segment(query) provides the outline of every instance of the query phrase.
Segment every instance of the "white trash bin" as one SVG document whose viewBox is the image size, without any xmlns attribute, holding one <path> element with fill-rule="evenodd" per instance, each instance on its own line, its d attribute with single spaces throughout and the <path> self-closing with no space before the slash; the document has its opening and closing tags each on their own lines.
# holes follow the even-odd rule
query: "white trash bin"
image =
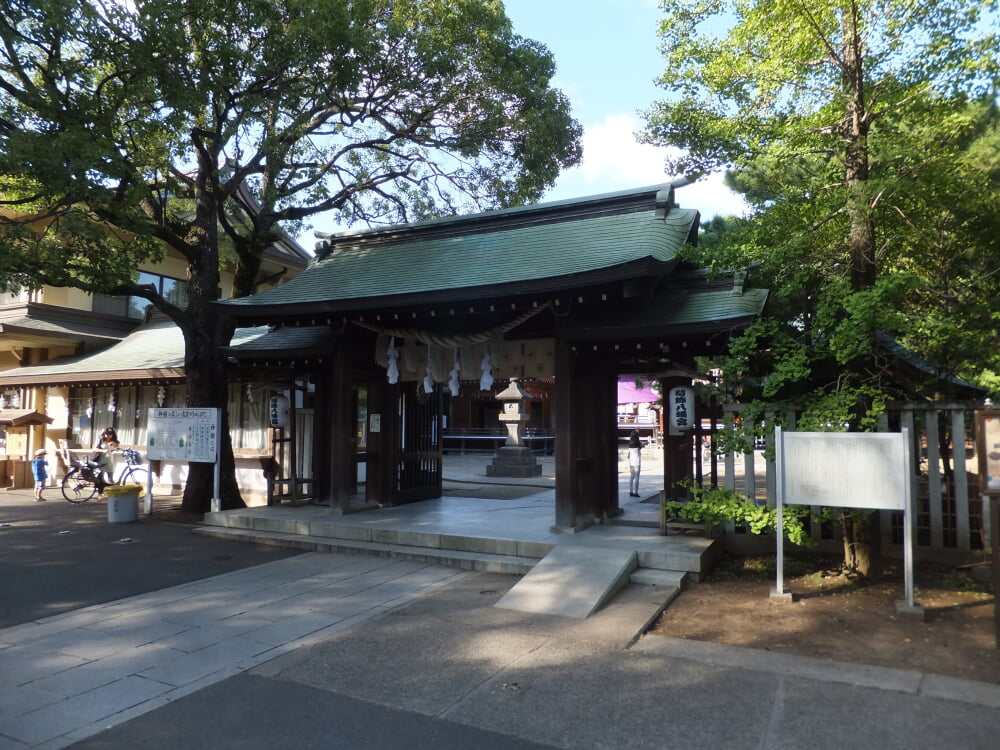
<svg viewBox="0 0 1000 750">
<path fill-rule="evenodd" d="M 108 523 L 125 523 L 138 521 L 138 494 L 125 495 L 109 496 L 107 499 Z"/>
</svg>

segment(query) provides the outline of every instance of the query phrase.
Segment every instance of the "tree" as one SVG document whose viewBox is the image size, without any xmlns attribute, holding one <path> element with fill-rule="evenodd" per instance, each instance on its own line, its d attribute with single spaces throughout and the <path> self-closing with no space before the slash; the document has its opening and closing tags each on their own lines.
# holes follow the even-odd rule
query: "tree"
<svg viewBox="0 0 1000 750">
<path fill-rule="evenodd" d="M 538 199 L 563 168 L 580 161 L 580 131 L 562 94 L 549 86 L 555 65 L 544 46 L 516 35 L 497 0 L 137 0 L 16 0 L 6 3 L 0 29 L 0 201 L 9 217 L 0 244 L 0 275 L 7 287 L 74 286 L 88 291 L 142 296 L 168 315 L 184 331 L 190 404 L 225 408 L 227 377 L 219 346 L 228 343 L 232 329 L 215 308 L 222 262 L 235 267 L 235 297 L 251 293 L 264 251 L 280 234 L 327 210 L 343 223 L 403 221 L 478 207 L 510 206 Z M 189 300 L 182 308 L 134 282 L 137 263 L 159 257 L 168 246 L 183 254 L 188 266 Z M 205 510 L 213 487 L 209 465 L 191 464 L 183 507 Z M 230 445 L 223 445 L 224 508 L 240 504 Z"/>
<path fill-rule="evenodd" d="M 932 356 L 943 373 L 995 366 L 996 321 L 977 325 L 976 310 L 995 316 L 997 284 L 995 211 L 978 212 L 997 196 L 997 159 L 980 160 L 996 143 L 995 91 L 1000 67 L 990 20 L 998 3 L 951 0 L 921 5 L 900 0 L 761 0 L 757 2 L 670 3 L 661 31 L 668 72 L 661 81 L 671 96 L 648 112 L 646 141 L 684 148 L 667 166 L 682 173 L 730 168 L 730 184 L 743 191 L 755 212 L 739 229 L 727 231 L 707 262 L 734 268 L 749 266 L 772 289 L 769 314 L 733 344 L 728 376 L 741 369 L 743 397 L 794 398 L 807 408 L 801 429 L 871 429 L 886 397 L 900 394 L 899 385 L 884 378 L 875 337 L 893 333 Z M 868 573 L 864 524 L 844 517 L 848 567 Z M 708 22 L 713 19 L 729 24 L 718 34 Z"/>
</svg>

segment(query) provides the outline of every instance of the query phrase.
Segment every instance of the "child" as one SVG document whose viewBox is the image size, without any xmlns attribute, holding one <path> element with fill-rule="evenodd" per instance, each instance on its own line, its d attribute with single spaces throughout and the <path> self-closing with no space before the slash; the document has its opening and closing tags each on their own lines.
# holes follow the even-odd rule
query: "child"
<svg viewBox="0 0 1000 750">
<path fill-rule="evenodd" d="M 45 500 L 42 493 L 46 485 L 47 477 L 47 461 L 44 459 L 47 453 L 44 449 L 40 449 L 35 452 L 35 457 L 31 462 L 33 477 L 35 482 L 34 487 L 34 497 L 36 502 L 40 502 Z"/>
</svg>

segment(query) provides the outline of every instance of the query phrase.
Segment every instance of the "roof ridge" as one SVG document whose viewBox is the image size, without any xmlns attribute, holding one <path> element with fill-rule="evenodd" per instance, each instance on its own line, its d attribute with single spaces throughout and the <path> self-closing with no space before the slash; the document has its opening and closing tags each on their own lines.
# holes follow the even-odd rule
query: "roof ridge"
<svg viewBox="0 0 1000 750">
<path fill-rule="evenodd" d="M 322 241 L 316 244 L 317 260 L 321 260 L 339 245 L 363 244 L 389 244 L 399 241 L 410 241 L 416 238 L 438 239 L 453 236 L 488 233 L 577 220 L 584 218 L 657 209 L 657 218 L 665 218 L 671 209 L 679 208 L 674 199 L 674 189 L 689 183 L 686 179 L 651 186 L 563 200 L 427 220 L 418 222 L 334 233 L 314 233 Z"/>
</svg>

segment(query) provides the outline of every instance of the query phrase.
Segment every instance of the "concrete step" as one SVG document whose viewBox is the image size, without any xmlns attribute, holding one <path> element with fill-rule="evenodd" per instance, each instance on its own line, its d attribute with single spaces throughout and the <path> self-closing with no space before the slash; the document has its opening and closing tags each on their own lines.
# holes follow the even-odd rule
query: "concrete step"
<svg viewBox="0 0 1000 750">
<path fill-rule="evenodd" d="M 629 576 L 629 588 L 636 588 L 655 592 L 650 594 L 659 605 L 657 612 L 646 624 L 641 633 L 651 627 L 659 616 L 683 590 L 690 575 L 686 572 L 638 568 Z"/>
<path fill-rule="evenodd" d="M 656 597 L 668 602 L 681 591 L 686 576 L 697 577 L 721 551 L 719 540 L 679 535 L 667 539 L 651 529 L 596 524 L 580 534 L 553 537 L 554 541 L 530 541 L 388 527 L 358 521 L 350 516 L 332 516 L 326 511 L 310 514 L 299 509 L 269 508 L 206 514 L 204 524 L 196 529 L 197 533 L 238 540 L 309 550 L 371 554 L 436 564 L 462 569 L 524 576 L 496 606 L 584 619 L 603 607 L 628 584 L 650 587 Z"/>
<path fill-rule="evenodd" d="M 194 527 L 193 532 L 197 534 L 251 543 L 266 544 L 313 551 L 370 554 L 385 557 L 437 564 L 448 567 L 485 572 L 521 575 L 528 573 L 537 563 L 538 559 L 491 553 L 444 549 L 425 546 L 416 546 L 335 538 L 322 538 L 281 532 L 207 526 Z"/>
<path fill-rule="evenodd" d="M 629 581 L 631 584 L 655 586 L 666 589 L 675 588 L 680 591 L 685 584 L 688 576 L 687 572 L 679 571 L 662 570 L 643 568 L 637 568 L 631 575 Z"/>
<path fill-rule="evenodd" d="M 415 531 L 354 524 L 326 515 L 321 518 L 308 519 L 298 515 L 267 514 L 250 510 L 240 512 L 206 513 L 201 528 L 224 528 L 263 532 L 315 539 L 358 542 L 407 547 L 424 548 L 531 559 L 536 561 L 544 557 L 555 545 L 551 543 L 434 532 Z"/>
</svg>

